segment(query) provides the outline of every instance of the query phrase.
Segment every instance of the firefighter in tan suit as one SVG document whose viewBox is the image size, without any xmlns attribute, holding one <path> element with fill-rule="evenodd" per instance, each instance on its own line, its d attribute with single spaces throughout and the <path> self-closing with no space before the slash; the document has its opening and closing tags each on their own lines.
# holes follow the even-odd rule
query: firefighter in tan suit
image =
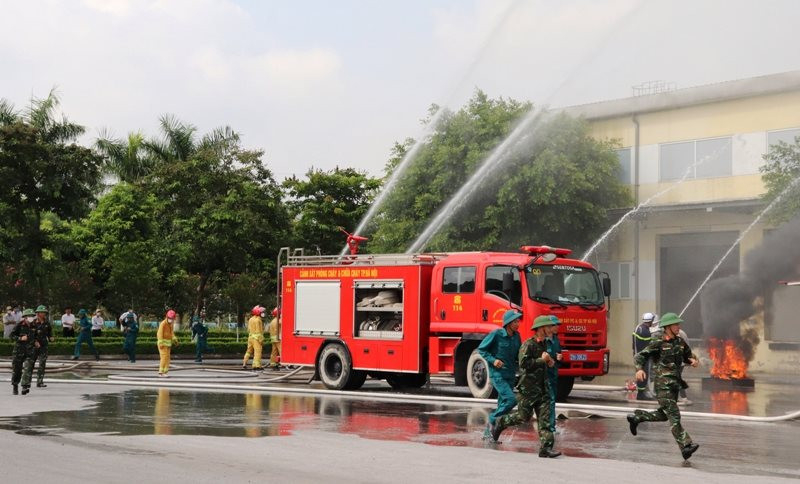
<svg viewBox="0 0 800 484">
<path fill-rule="evenodd" d="M 269 365 L 272 369 L 277 370 L 281 368 L 280 361 L 280 324 L 278 307 L 273 309 L 272 314 L 273 318 L 269 324 L 269 331 L 271 343 L 271 352 Z"/>
<path fill-rule="evenodd" d="M 253 308 L 251 312 L 253 316 L 248 321 L 248 346 L 244 358 L 242 368 L 245 370 L 251 355 L 253 356 L 252 370 L 262 370 L 262 365 L 261 358 L 264 339 L 264 329 L 262 316 L 265 316 L 266 309 L 258 305 Z"/>
</svg>

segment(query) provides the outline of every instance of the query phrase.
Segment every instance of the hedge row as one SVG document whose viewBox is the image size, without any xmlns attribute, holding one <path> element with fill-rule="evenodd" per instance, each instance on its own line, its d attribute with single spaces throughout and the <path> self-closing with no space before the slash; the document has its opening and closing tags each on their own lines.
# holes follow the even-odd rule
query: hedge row
<svg viewBox="0 0 800 484">
<path fill-rule="evenodd" d="M 209 347 L 214 349 L 213 353 L 222 354 L 244 354 L 248 342 L 244 340 L 239 342 L 232 341 L 209 341 Z M 61 341 L 56 340 L 48 345 L 48 355 L 72 355 L 75 347 L 75 342 Z M 94 342 L 94 346 L 100 354 L 113 354 L 118 355 L 123 354 L 122 345 L 122 340 L 115 342 Z M 158 352 L 155 341 L 143 341 L 137 338 L 136 349 L 136 354 L 157 354 Z M 195 355 L 195 344 L 185 342 L 172 348 L 172 355 Z M 14 346 L 10 344 L 0 344 L 0 356 L 10 356 Z M 87 345 L 83 344 L 81 350 L 81 356 L 91 355 Z M 268 356 L 271 348 L 268 343 L 264 345 L 263 354 Z"/>
</svg>

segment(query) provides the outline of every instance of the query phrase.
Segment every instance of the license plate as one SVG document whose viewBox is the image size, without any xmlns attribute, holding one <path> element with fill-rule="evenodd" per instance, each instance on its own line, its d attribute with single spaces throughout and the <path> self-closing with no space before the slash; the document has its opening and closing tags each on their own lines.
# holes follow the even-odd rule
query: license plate
<svg viewBox="0 0 800 484">
<path fill-rule="evenodd" d="M 570 354 L 569 356 L 569 360 L 572 361 L 586 361 L 588 355 L 586 354 Z"/>
</svg>

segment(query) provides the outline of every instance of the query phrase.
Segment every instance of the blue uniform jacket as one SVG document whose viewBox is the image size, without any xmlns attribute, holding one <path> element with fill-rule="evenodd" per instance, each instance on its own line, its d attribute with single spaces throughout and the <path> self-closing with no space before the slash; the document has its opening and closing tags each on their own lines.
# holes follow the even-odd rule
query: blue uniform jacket
<svg viewBox="0 0 800 484">
<path fill-rule="evenodd" d="M 553 335 L 552 339 L 547 339 L 546 342 L 547 353 L 555 360 L 558 353 L 561 353 L 561 349 L 560 342 L 557 335 Z M 547 375 L 552 379 L 556 378 L 558 374 L 558 370 L 559 362 L 555 362 L 557 363 L 552 367 L 547 367 Z"/>
<path fill-rule="evenodd" d="M 503 378 L 513 380 L 515 378 L 518 367 L 518 361 L 521 344 L 520 334 L 516 332 L 510 337 L 505 328 L 500 328 L 491 332 L 481 343 L 478 348 L 479 354 L 486 360 L 489 365 L 490 378 L 496 375 Z M 504 365 L 501 369 L 497 369 L 493 365 L 496 359 L 503 361 Z"/>
</svg>

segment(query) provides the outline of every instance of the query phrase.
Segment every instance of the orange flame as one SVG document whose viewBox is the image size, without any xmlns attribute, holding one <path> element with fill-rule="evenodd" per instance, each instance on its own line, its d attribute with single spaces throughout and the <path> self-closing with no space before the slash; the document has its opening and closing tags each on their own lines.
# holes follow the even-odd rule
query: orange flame
<svg viewBox="0 0 800 484">
<path fill-rule="evenodd" d="M 710 338 L 708 347 L 709 355 L 713 363 L 711 374 L 712 377 L 726 380 L 747 378 L 748 363 L 742 352 L 737 346 L 733 340 L 724 340 L 716 338 Z"/>
<path fill-rule="evenodd" d="M 710 395 L 711 401 L 711 409 L 713 413 L 721 413 L 741 415 L 748 415 L 748 402 L 746 393 L 739 391 L 712 391 Z"/>
</svg>

